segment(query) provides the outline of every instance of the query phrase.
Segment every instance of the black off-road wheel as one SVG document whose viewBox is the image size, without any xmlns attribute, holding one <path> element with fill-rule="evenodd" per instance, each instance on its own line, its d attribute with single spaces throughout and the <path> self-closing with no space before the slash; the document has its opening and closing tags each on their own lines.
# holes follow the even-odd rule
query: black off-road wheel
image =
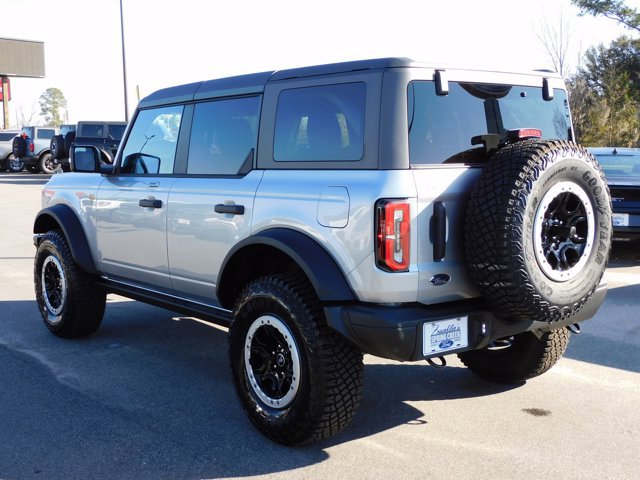
<svg viewBox="0 0 640 480">
<path fill-rule="evenodd" d="M 95 277 L 81 270 L 73 259 L 68 243 L 60 231 L 50 231 L 40 240 L 35 257 L 34 270 L 34 282 L 37 303 L 45 324 L 52 333 L 63 338 L 74 338 L 86 336 L 96 331 L 100 326 L 105 309 L 106 293 L 96 283 Z"/>
<path fill-rule="evenodd" d="M 498 340 L 483 349 L 465 352 L 457 354 L 461 361 L 474 373 L 487 380 L 502 383 L 519 383 L 542 374 L 551 368 L 562 357 L 569 343 L 570 333 L 565 327 L 542 333 L 538 336 L 532 332 L 525 332 L 511 337 Z"/>
<path fill-rule="evenodd" d="M 42 173 L 49 174 L 54 174 L 62 172 L 62 166 L 56 163 L 53 157 L 50 153 L 45 153 L 40 157 L 39 162 L 39 169 Z"/>
<path fill-rule="evenodd" d="M 362 353 L 342 337 L 327 327 L 317 297 L 305 278 L 301 276 L 267 276 L 250 283 L 241 294 L 234 310 L 234 319 L 230 329 L 230 361 L 237 394 L 246 413 L 256 428 L 273 441 L 287 445 L 305 444 L 332 436 L 344 428 L 352 420 L 360 401 L 363 384 L 363 370 Z"/>
<path fill-rule="evenodd" d="M 9 171 L 13 173 L 17 173 L 21 172 L 24 168 L 24 163 L 13 155 L 14 154 L 10 154 L 7 159 L 6 165 L 8 170 Z"/>
<path fill-rule="evenodd" d="M 505 146 L 495 154 L 485 168 L 471 196 L 468 208 L 465 238 L 467 263 L 470 275 L 483 296 L 492 304 L 495 314 L 509 321 L 542 321 L 550 323 L 566 319 L 580 310 L 595 291 L 606 268 L 611 244 L 611 201 L 604 175 L 594 157 L 583 148 L 571 142 L 528 140 Z"/>
</svg>

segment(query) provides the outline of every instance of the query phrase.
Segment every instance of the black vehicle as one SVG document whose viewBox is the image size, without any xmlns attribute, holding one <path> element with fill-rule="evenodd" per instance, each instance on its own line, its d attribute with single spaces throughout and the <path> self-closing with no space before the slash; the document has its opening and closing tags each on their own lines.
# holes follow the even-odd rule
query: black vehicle
<svg viewBox="0 0 640 480">
<path fill-rule="evenodd" d="M 112 164 L 116 154 L 119 144 L 124 134 L 127 122 L 80 121 L 74 129 L 53 137 L 51 141 L 51 150 L 53 157 L 57 164 L 62 165 L 62 169 L 67 169 L 69 162 L 69 151 L 74 143 L 84 145 L 97 147 L 101 153 L 103 163 Z"/>
<path fill-rule="evenodd" d="M 640 238 L 640 148 L 625 148 L 602 147 L 588 149 L 598 160 L 605 174 L 612 198 L 613 212 L 612 216 L 614 235 L 614 239 L 623 239 Z"/>
</svg>

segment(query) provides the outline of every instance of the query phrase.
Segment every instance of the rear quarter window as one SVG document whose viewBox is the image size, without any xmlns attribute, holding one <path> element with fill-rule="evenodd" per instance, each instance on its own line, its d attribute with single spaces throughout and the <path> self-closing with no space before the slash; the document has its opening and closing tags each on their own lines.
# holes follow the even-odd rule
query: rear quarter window
<svg viewBox="0 0 640 480">
<path fill-rule="evenodd" d="M 279 162 L 294 161 L 359 161 L 363 155 L 364 120 L 366 95 L 366 85 L 362 82 L 317 86 L 283 90 L 279 96 L 276 116 L 274 140 L 274 160 Z"/>
</svg>

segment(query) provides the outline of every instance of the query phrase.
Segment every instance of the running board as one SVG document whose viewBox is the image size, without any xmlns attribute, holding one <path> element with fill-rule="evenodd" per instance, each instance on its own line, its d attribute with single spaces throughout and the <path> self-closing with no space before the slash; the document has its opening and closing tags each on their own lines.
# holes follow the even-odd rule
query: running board
<svg viewBox="0 0 640 480">
<path fill-rule="evenodd" d="M 232 318 L 232 311 L 208 305 L 190 301 L 176 296 L 160 292 L 139 287 L 105 278 L 100 278 L 99 285 L 110 293 L 114 293 L 129 298 L 177 312 L 178 313 L 203 319 L 222 326 L 227 327 L 231 324 Z"/>
</svg>

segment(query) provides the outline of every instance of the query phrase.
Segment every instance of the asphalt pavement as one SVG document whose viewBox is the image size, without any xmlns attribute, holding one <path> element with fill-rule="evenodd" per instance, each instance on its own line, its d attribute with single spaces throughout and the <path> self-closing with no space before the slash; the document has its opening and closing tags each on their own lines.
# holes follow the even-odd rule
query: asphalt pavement
<svg viewBox="0 0 640 480">
<path fill-rule="evenodd" d="M 268 441 L 253 429 L 236 400 L 228 364 L 226 331 L 209 324 L 110 294 L 102 327 L 89 338 L 65 341 L 50 334 L 43 324 L 34 301 L 32 223 L 40 204 L 40 191 L 47 177 L 25 173 L 0 175 L 0 479 L 189 479 L 212 478 L 306 479 L 639 479 L 640 475 L 640 245 L 633 243 L 616 244 L 606 275 L 611 288 L 604 305 L 595 318 L 582 324 L 584 333 L 573 337 L 565 357 L 549 372 L 520 386 L 498 385 L 478 379 L 451 356 L 448 367 L 438 371 L 425 362 L 401 363 L 365 356 L 365 397 L 351 427 L 328 441 L 301 448 L 286 448 Z"/>
</svg>

